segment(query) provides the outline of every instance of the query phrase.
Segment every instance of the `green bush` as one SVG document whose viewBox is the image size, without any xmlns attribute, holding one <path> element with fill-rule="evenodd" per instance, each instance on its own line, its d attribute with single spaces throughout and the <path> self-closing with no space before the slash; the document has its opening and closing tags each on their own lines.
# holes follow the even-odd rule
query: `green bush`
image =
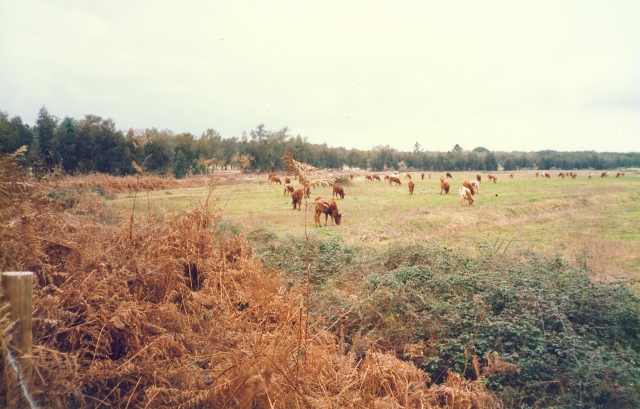
<svg viewBox="0 0 640 409">
<path fill-rule="evenodd" d="M 559 255 L 549 258 L 525 251 L 512 256 L 496 254 L 489 249 L 480 249 L 477 257 L 432 244 L 394 243 L 381 252 L 345 245 L 338 237 L 323 241 L 312 235 L 309 243 L 315 314 L 332 320 L 353 304 L 340 295 L 345 286 L 357 288 L 359 300 L 365 300 L 343 318 L 346 345 L 352 344 L 356 338 L 365 336 L 424 369 L 436 383 L 441 382 L 448 371 L 463 372 L 467 362 L 466 378 L 474 379 L 476 375 L 464 352 L 467 348 L 480 357 L 483 364 L 487 352 L 496 350 L 504 361 L 517 365 L 519 372 L 495 373 L 484 376 L 485 383 L 500 396 L 506 407 L 634 408 L 640 406 L 640 300 L 625 283 L 593 283 L 583 270 L 572 265 Z M 304 238 L 278 238 L 274 235 L 265 240 L 253 240 L 266 265 L 284 270 L 291 283 L 306 281 Z M 426 352 L 421 356 L 402 355 L 404 344 L 424 344 Z"/>
</svg>

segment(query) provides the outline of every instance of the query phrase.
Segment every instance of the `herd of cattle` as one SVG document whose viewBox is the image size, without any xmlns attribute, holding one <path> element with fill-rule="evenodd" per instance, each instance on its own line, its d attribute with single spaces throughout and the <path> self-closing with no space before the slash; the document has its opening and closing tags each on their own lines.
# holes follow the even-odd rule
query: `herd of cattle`
<svg viewBox="0 0 640 409">
<path fill-rule="evenodd" d="M 313 202 L 315 209 L 314 219 L 316 227 L 320 227 L 320 219 L 323 213 L 325 216 L 325 227 L 329 217 L 332 223 L 340 224 L 342 216 L 339 212 L 335 199 L 344 199 L 345 194 L 344 187 L 334 184 L 332 198 L 316 197 Z M 284 196 L 291 193 L 293 210 L 300 210 L 303 198 L 310 198 L 311 191 L 310 186 L 306 185 L 298 189 L 294 188 L 289 177 L 284 177 Z M 474 196 L 478 193 L 482 176 L 477 173 L 476 180 L 464 181 L 459 189 L 460 203 L 463 207 L 465 201 L 471 206 L 474 202 Z M 444 176 L 440 176 L 440 195 L 449 193 L 451 186 L 445 179 L 453 179 L 452 173 L 446 172 Z M 386 175 L 383 180 L 388 181 L 390 185 L 402 185 L 401 178 L 397 175 Z M 410 173 L 406 173 L 404 178 L 409 180 L 408 185 L 409 195 L 413 195 L 415 186 Z M 270 184 L 283 184 L 279 176 L 274 173 L 269 173 L 268 178 Z M 577 172 L 560 172 L 557 177 L 576 179 L 578 175 Z M 364 178 L 365 182 L 381 181 L 380 176 L 376 174 L 366 174 Z M 552 178 L 548 172 L 535 172 L 535 177 Z M 488 174 L 487 179 L 497 184 L 498 175 Z M 600 177 L 607 177 L 611 174 L 607 171 L 603 171 Z M 625 172 L 617 172 L 616 177 L 625 177 Z M 592 179 L 594 172 L 590 172 L 587 179 Z M 420 175 L 423 181 L 426 177 L 424 172 Z M 510 172 L 509 178 L 514 179 L 514 174 Z M 355 174 L 349 174 L 350 179 L 353 180 Z M 431 179 L 431 172 L 427 177 Z"/>
</svg>

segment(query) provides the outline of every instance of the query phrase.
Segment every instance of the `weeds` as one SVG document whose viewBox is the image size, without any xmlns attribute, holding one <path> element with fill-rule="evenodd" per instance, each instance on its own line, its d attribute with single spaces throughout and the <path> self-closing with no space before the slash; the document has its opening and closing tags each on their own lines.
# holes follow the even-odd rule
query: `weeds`
<svg viewBox="0 0 640 409">
<path fill-rule="evenodd" d="M 396 242 L 378 254 L 365 247 L 352 247 L 335 238 L 328 241 L 311 240 L 311 259 L 321 259 L 323 250 L 330 250 L 330 274 L 318 268 L 312 269 L 319 279 L 314 280 L 314 314 L 335 317 L 350 309 L 342 320 L 346 350 L 361 355 L 360 340 L 367 339 L 385 351 L 392 351 L 423 369 L 437 385 L 449 378 L 450 371 L 463 374 L 465 379 L 478 379 L 499 395 L 508 408 L 541 406 L 633 408 L 638 405 L 640 378 L 640 300 L 625 282 L 593 283 L 582 269 L 573 266 L 559 254 L 550 259 L 525 250 L 514 255 L 504 254 L 499 244 L 482 247 L 472 256 L 459 250 L 428 244 Z M 296 261 L 300 253 L 287 239 L 275 238 L 279 246 L 256 242 L 256 249 L 268 263 L 283 269 L 293 283 L 301 272 Z M 350 296 L 365 301 L 354 307 Z M 480 366 L 487 368 L 503 368 L 495 371 L 482 370 Z"/>
<path fill-rule="evenodd" d="M 344 351 L 342 338 L 324 329 L 322 315 L 310 327 L 303 313 L 305 293 L 299 285 L 283 288 L 281 271 L 262 267 L 244 237 L 233 233 L 233 227 L 220 224 L 219 213 L 210 196 L 184 213 L 165 218 L 160 223 L 141 216 L 109 226 L 92 217 L 72 218 L 49 196 L 25 180 L 13 158 L 2 157 L 0 199 L 4 200 L 0 215 L 1 269 L 34 271 L 34 367 L 38 375 L 34 378 L 33 393 L 37 407 L 62 408 L 116 407 L 131 408 L 262 407 L 388 407 L 409 406 L 438 407 L 445 401 L 453 409 L 469 407 L 468 402 L 479 408 L 495 407 L 498 403 L 481 382 L 452 378 L 449 384 L 428 387 L 428 377 L 412 363 L 399 360 L 392 351 L 382 350 L 359 338 L 364 353 Z M 337 243 L 322 248 L 344 254 Z M 10 323 L 0 319 L 1 331 L 10 331 Z M 4 394 L 0 392 L 0 405 L 5 405 Z M 2 342 L 5 371 L 7 356 Z M 457 397 L 471 396 L 467 402 Z"/>
</svg>

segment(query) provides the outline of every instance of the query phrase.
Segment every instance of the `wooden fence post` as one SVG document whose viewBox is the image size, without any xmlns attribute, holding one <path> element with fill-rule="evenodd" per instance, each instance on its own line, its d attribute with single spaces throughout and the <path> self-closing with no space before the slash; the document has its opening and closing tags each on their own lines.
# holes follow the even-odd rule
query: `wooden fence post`
<svg viewBox="0 0 640 409">
<path fill-rule="evenodd" d="M 3 272 L 2 277 L 2 285 L 4 292 L 4 301 L 9 302 L 10 320 L 15 323 L 12 333 L 11 341 L 7 348 L 10 354 L 11 367 L 5 369 L 7 380 L 7 402 L 10 407 L 28 407 L 31 398 L 28 394 L 32 383 L 33 365 L 31 360 L 32 350 L 32 323 L 33 301 L 33 272 Z M 8 373 L 15 369 L 19 372 L 19 377 L 13 376 L 9 377 Z M 17 377 L 20 385 L 14 385 Z"/>
</svg>

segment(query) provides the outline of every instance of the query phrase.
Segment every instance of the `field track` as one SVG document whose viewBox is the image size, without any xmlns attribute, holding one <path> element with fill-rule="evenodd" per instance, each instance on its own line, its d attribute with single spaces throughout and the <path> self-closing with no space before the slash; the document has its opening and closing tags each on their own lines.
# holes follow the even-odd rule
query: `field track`
<svg viewBox="0 0 640 409">
<path fill-rule="evenodd" d="M 415 189 L 414 195 L 409 197 L 406 178 L 401 172 L 402 186 L 390 186 L 388 182 L 364 182 L 364 172 L 355 172 L 354 180 L 344 184 L 346 198 L 338 201 L 339 210 L 344 216 L 342 225 L 317 229 L 313 227 L 313 210 L 306 215 L 308 229 L 314 234 L 329 237 L 339 235 L 346 242 L 376 247 L 385 245 L 391 240 L 433 240 L 449 246 L 466 247 L 472 252 L 480 245 L 493 246 L 499 252 L 528 248 L 549 255 L 559 252 L 572 261 L 587 255 L 587 263 L 594 278 L 623 277 L 640 279 L 640 175 L 630 172 L 624 177 L 616 178 L 614 173 L 607 178 L 601 178 L 598 171 L 590 181 L 587 171 L 579 171 L 576 179 L 558 177 L 558 171 L 551 172 L 551 179 L 536 178 L 533 171 L 514 172 L 514 179 L 509 179 L 509 173 L 497 172 L 498 183 L 489 182 L 483 171 L 480 189 L 473 206 L 460 206 L 458 190 L 464 180 L 472 180 L 477 173 L 456 172 L 448 182 L 452 185 L 448 195 L 440 195 L 440 173 L 433 172 L 431 179 L 420 180 L 420 173 L 412 173 Z M 291 196 L 283 196 L 283 187 L 266 184 L 266 175 L 238 175 L 237 184 L 228 178 L 216 187 L 214 193 L 223 212 L 223 218 L 239 226 L 246 233 L 258 229 L 265 229 L 279 234 L 303 235 L 305 212 L 292 211 Z M 138 195 L 136 212 L 150 212 L 156 216 L 184 210 L 203 197 L 203 187 L 150 192 L 148 202 L 144 193 Z M 119 195 L 108 203 L 121 217 L 131 212 L 133 193 Z M 331 197 L 331 187 L 312 188 L 312 196 Z"/>
</svg>

